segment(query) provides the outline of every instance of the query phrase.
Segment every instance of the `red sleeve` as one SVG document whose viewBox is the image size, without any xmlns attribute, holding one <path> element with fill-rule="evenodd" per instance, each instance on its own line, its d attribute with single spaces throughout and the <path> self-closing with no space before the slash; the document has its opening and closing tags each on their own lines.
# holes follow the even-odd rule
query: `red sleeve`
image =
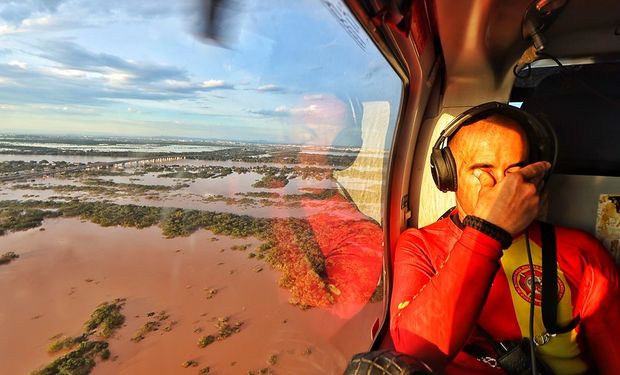
<svg viewBox="0 0 620 375">
<path fill-rule="evenodd" d="M 472 228 L 466 227 L 459 238 L 455 240 L 453 234 L 446 231 L 442 234 L 429 236 L 422 230 L 409 230 L 403 233 L 397 245 L 394 263 L 394 279 L 391 306 L 391 334 L 397 351 L 409 354 L 425 362 L 435 370 L 440 370 L 459 352 L 471 333 L 477 321 L 490 289 L 491 284 L 500 265 L 501 250 L 499 242 Z M 437 253 L 444 254 L 434 268 L 433 263 Z M 449 248 L 440 249 L 443 245 Z"/>
<path fill-rule="evenodd" d="M 593 237 L 584 235 L 580 240 L 586 264 L 583 282 L 580 288 L 585 297 L 581 311 L 581 328 L 585 335 L 587 350 L 601 374 L 617 374 L 620 367 L 620 346 L 618 342 L 620 335 L 620 293 L 618 268 L 603 246 Z"/>
</svg>

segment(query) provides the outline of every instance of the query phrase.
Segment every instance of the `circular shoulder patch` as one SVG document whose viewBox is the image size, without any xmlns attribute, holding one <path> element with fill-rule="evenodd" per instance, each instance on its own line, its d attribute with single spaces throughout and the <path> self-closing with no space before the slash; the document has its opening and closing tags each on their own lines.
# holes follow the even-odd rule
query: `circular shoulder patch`
<svg viewBox="0 0 620 375">
<path fill-rule="evenodd" d="M 513 286 L 521 298 L 522 298 L 529 304 L 531 300 L 532 283 L 534 286 L 534 302 L 536 306 L 541 306 L 542 292 L 542 267 L 539 265 L 534 265 L 534 278 L 532 278 L 529 265 L 526 264 L 519 267 L 513 272 L 512 279 Z M 559 277 L 557 279 L 558 300 L 561 300 L 565 292 L 565 285 Z"/>
</svg>

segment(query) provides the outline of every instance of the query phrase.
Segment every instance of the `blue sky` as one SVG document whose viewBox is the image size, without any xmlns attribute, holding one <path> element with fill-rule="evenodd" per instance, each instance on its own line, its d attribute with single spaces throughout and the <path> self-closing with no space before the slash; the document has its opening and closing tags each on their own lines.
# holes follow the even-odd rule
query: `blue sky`
<svg viewBox="0 0 620 375">
<path fill-rule="evenodd" d="M 133 136 L 171 136 L 252 141 L 262 140 L 290 143 L 334 144 L 331 133 L 346 134 L 336 143 L 356 145 L 357 139 L 342 129 L 359 127 L 359 101 L 389 101 L 392 123 L 396 117 L 400 94 L 400 81 L 366 35 L 348 19 L 349 33 L 332 13 L 343 11 L 336 0 L 285 0 L 227 1 L 231 6 L 223 30 L 230 30 L 217 44 L 202 37 L 198 33 L 201 18 L 197 1 L 87 0 L 22 0 L 0 2 L 0 132 L 23 133 Z"/>
</svg>

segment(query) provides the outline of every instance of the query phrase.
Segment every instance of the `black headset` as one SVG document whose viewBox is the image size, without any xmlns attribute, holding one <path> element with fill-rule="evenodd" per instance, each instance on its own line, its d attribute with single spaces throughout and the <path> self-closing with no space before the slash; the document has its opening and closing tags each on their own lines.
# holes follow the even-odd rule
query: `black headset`
<svg viewBox="0 0 620 375">
<path fill-rule="evenodd" d="M 441 133 L 432 150 L 431 157 L 431 174 L 436 185 L 441 192 L 456 191 L 457 187 L 457 171 L 453 155 L 448 146 L 448 142 L 455 133 L 462 127 L 493 115 L 499 114 L 514 120 L 523 128 L 527 138 L 529 149 L 528 163 L 545 160 L 551 163 L 553 169 L 557 156 L 557 139 L 553 128 L 546 122 L 518 108 L 498 102 L 489 102 L 471 108 L 454 118 Z"/>
</svg>

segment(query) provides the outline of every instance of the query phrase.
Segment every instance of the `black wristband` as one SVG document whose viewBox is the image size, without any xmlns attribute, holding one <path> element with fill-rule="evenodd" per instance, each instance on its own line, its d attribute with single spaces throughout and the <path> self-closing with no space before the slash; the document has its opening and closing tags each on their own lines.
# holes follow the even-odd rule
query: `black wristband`
<svg viewBox="0 0 620 375">
<path fill-rule="evenodd" d="M 496 225 L 476 216 L 468 215 L 463 221 L 464 226 L 469 226 L 483 233 L 500 242 L 502 249 L 507 249 L 512 243 L 512 237 L 507 231 Z"/>
</svg>

